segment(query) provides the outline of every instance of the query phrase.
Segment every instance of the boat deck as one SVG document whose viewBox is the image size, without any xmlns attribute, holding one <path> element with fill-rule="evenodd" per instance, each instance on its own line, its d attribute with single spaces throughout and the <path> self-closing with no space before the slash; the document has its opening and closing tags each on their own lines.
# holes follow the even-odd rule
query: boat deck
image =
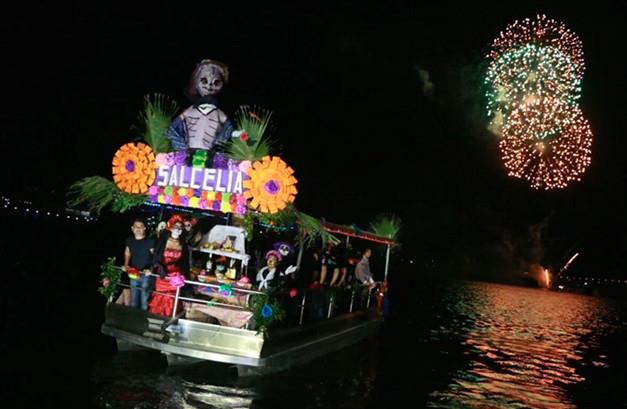
<svg viewBox="0 0 627 409">
<path fill-rule="evenodd" d="M 167 355 L 170 363 L 185 361 L 190 362 L 205 360 L 235 365 L 240 376 L 278 372 L 303 363 L 358 342 L 377 333 L 382 321 L 381 313 L 376 309 L 359 311 L 303 325 L 272 330 L 264 338 L 263 334 L 253 330 L 239 329 L 181 318 L 164 329 L 170 319 L 146 313 L 137 309 L 109 303 L 105 311 L 106 320 L 102 327 L 102 333 L 116 338 L 119 348 L 140 347 L 158 350 Z"/>
</svg>

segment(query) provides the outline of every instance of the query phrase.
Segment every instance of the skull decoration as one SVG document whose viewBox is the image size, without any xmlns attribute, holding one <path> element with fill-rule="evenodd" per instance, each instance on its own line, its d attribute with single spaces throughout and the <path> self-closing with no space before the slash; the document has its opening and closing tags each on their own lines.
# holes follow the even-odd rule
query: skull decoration
<svg viewBox="0 0 627 409">
<path fill-rule="evenodd" d="M 176 150 L 196 149 L 211 150 L 216 144 L 226 142 L 231 136 L 234 129 L 226 114 L 218 108 L 217 97 L 229 79 L 228 67 L 221 62 L 210 60 L 203 60 L 197 66 L 192 75 L 186 92 L 194 105 L 189 107 L 173 121 L 166 135 Z"/>
<path fill-rule="evenodd" d="M 220 93 L 226 83 L 228 83 L 229 74 L 228 67 L 221 62 L 209 60 L 203 60 L 193 72 L 188 89 L 188 94 L 192 101 L 206 97 L 215 97 Z"/>
<path fill-rule="evenodd" d="M 286 257 L 294 252 L 292 245 L 286 242 L 275 242 L 273 246 L 274 250 L 276 250 L 280 253 L 282 257 Z"/>
</svg>

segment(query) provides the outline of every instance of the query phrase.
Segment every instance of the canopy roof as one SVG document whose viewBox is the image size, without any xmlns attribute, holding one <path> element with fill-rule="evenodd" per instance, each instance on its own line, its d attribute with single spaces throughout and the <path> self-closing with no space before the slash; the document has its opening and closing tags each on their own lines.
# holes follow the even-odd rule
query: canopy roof
<svg viewBox="0 0 627 409">
<path fill-rule="evenodd" d="M 365 231 L 360 229 L 356 226 L 348 226 L 331 223 L 326 221 L 321 222 L 326 231 L 333 234 L 338 234 L 350 237 L 353 237 L 381 244 L 392 245 L 396 242 L 392 239 L 387 237 L 377 235 L 373 233 Z"/>
</svg>

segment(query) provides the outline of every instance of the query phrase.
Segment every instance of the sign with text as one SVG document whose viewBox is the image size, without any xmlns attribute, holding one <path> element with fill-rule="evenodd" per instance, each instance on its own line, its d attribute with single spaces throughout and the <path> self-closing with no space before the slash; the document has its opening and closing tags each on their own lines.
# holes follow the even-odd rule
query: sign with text
<svg viewBox="0 0 627 409">
<path fill-rule="evenodd" d="M 157 169 L 155 181 L 148 191 L 149 200 L 158 203 L 219 211 L 226 213 L 244 214 L 246 210 L 246 200 L 244 196 L 243 182 L 249 179 L 246 173 L 235 168 L 207 168 L 173 164 L 173 165 L 160 164 Z"/>
</svg>

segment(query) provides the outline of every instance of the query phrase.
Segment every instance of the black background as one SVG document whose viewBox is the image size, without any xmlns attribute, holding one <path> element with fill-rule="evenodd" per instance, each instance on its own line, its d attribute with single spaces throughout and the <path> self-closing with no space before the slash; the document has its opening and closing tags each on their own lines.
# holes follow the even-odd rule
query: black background
<svg viewBox="0 0 627 409">
<path fill-rule="evenodd" d="M 295 169 L 300 184 L 296 205 L 308 214 L 364 228 L 380 212 L 393 212 L 403 219 L 401 263 L 414 261 L 412 274 L 426 273 L 506 281 L 537 261 L 556 270 L 577 250 L 582 255 L 573 266 L 573 274 L 625 278 L 625 147 L 624 14 L 616 3 L 542 5 L 526 2 L 504 5 L 438 3 L 430 6 L 390 0 L 379 5 L 304 3 L 285 5 L 211 4 L 204 9 L 156 1 L 148 3 L 101 6 L 86 2 L 15 5 L 0 16 L 2 107 L 0 113 L 3 193 L 9 197 L 30 200 L 42 208 L 62 206 L 68 186 L 81 177 L 110 174 L 110 159 L 120 145 L 139 136 L 143 96 L 156 92 L 168 95 L 185 108 L 184 87 L 196 63 L 205 57 L 222 61 L 230 67 L 231 81 L 221 97 L 224 110 L 231 114 L 242 104 L 261 106 L 274 111 L 272 135 L 278 140 L 277 152 Z M 128 217 L 106 214 L 95 224 L 32 217 L 21 212 L 3 212 L 2 259 L 8 260 L 3 295 L 2 343 L 6 374 L 22 382 L 10 392 L 29 394 L 34 367 L 46 396 L 64 396 L 76 386 L 88 393 L 83 370 L 67 371 L 67 363 L 88 370 L 91 356 L 111 346 L 97 333 L 102 301 L 96 294 L 98 265 L 108 256 L 117 254 L 128 231 Z M 560 191 L 534 191 L 524 182 L 507 177 L 499 158 L 497 140 L 486 131 L 479 89 L 485 67 L 484 56 L 492 39 L 510 22 L 539 13 L 564 21 L 583 41 L 587 67 L 583 81 L 582 108 L 594 129 L 593 160 L 582 181 Z M 432 93 L 424 92 L 418 69 L 427 70 L 434 88 Z M 62 376 L 65 382 L 44 383 Z"/>
</svg>

